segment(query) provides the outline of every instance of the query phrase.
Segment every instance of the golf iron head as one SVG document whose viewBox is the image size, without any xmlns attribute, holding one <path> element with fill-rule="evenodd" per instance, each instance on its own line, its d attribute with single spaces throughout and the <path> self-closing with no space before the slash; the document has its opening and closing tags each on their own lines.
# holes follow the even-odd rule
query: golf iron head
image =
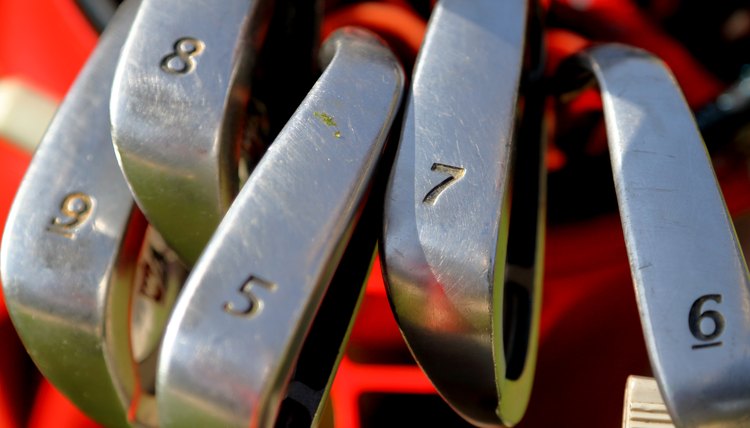
<svg viewBox="0 0 750 428">
<path fill-rule="evenodd" d="M 325 71 L 251 174 L 195 266 L 176 305 L 165 335 L 159 366 L 157 392 L 162 426 L 273 426 L 285 395 L 294 393 L 291 381 L 303 360 L 297 361 L 310 327 L 327 311 L 316 314 L 351 235 L 390 127 L 400 103 L 404 76 L 400 65 L 391 52 L 369 32 L 349 28 L 332 34 L 320 52 Z M 359 293 L 361 284 L 347 284 Z M 323 390 L 312 398 L 320 401 Z"/>
<path fill-rule="evenodd" d="M 14 201 L 5 230 L 0 261 L 5 300 L 18 334 L 38 368 L 56 387 L 91 418 L 109 427 L 158 426 L 154 396 L 156 360 L 164 324 L 186 272 L 155 231 L 147 228 L 142 218 L 133 214 L 134 202 L 119 170 L 111 144 L 108 105 L 108 96 L 120 48 L 133 19 L 139 0 L 131 0 L 124 3 L 57 112 L 36 153 Z"/>
<path fill-rule="evenodd" d="M 479 426 L 515 425 L 522 417 L 528 404 L 535 365 L 538 323 L 541 306 L 541 274 L 543 241 L 544 171 L 542 167 L 541 128 L 543 105 L 537 97 L 529 106 L 522 130 L 516 135 L 516 115 L 524 56 L 528 2 L 523 0 L 506 2 L 445 0 L 436 3 L 413 76 L 412 91 L 408 100 L 400 143 L 385 202 L 384 236 L 381 249 L 388 295 L 402 333 L 415 358 L 445 400 L 464 418 Z M 513 171 L 513 150 L 517 147 L 517 170 Z"/>
<path fill-rule="evenodd" d="M 746 264 L 704 144 L 691 112 L 675 80 L 664 63 L 645 51 L 621 45 L 603 45 L 585 51 L 563 68 L 560 75 L 566 89 L 572 86 L 579 87 L 595 80 L 601 92 L 614 182 L 636 296 L 649 358 L 663 399 L 675 425 L 682 427 L 737 427 L 750 425 L 750 355 L 746 349 L 750 343 L 750 281 Z"/>
<path fill-rule="evenodd" d="M 224 0 L 220 2 L 173 0 L 143 0 L 122 51 L 112 88 L 111 109 L 112 138 L 122 170 L 138 204 L 148 219 L 186 263 L 193 265 L 238 191 L 239 148 L 246 125 L 246 110 L 250 95 L 251 72 L 271 18 L 273 0 Z"/>
</svg>

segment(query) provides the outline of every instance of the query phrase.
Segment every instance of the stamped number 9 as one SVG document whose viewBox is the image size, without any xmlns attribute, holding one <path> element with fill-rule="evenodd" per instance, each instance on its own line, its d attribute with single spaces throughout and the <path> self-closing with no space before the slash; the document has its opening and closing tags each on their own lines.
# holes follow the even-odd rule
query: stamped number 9
<svg viewBox="0 0 750 428">
<path fill-rule="evenodd" d="M 85 193 L 78 192 L 67 195 L 60 205 L 60 214 L 52 219 L 51 224 L 48 229 L 52 232 L 56 233 L 65 237 L 73 239 L 76 233 L 80 228 L 90 217 L 93 211 L 94 205 L 93 199 Z"/>
</svg>

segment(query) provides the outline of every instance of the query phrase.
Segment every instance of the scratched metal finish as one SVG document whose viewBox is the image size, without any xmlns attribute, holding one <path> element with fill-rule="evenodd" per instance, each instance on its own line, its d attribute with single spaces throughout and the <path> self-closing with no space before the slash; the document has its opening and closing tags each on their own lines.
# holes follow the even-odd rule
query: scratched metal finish
<svg viewBox="0 0 750 428">
<path fill-rule="evenodd" d="M 389 296 L 403 334 L 414 356 L 443 397 L 464 417 L 478 425 L 495 426 L 500 423 L 496 410 L 500 399 L 494 375 L 506 373 L 501 332 L 493 332 L 493 314 L 502 314 L 507 237 L 510 160 L 519 82 L 522 65 L 527 4 L 522 0 L 508 1 L 486 0 L 477 1 L 445 0 L 437 3 L 416 65 L 397 157 L 386 200 L 383 252 Z"/>
<path fill-rule="evenodd" d="M 245 111 L 250 91 L 249 85 L 257 53 L 267 28 L 273 0 L 223 0 L 219 2 L 200 0 L 143 0 L 122 52 L 112 89 L 111 108 L 112 135 L 119 162 L 138 204 L 148 219 L 186 263 L 194 264 L 238 191 L 238 145 L 243 137 Z"/>
<path fill-rule="evenodd" d="M 147 301 L 138 293 L 134 276 L 142 267 L 138 258 L 143 230 L 129 231 L 128 227 L 134 203 L 118 167 L 111 144 L 108 107 L 109 93 L 120 48 L 133 20 L 139 0 L 124 3 L 101 38 L 99 44 L 67 95 L 45 135 L 20 186 L 6 225 L 0 261 L 5 300 L 17 331 L 32 358 L 46 378 L 92 418 L 109 427 L 129 427 L 128 413 L 132 412 L 134 425 L 156 426 L 155 404 L 145 389 L 149 380 L 139 372 L 138 364 L 152 358 L 158 348 L 161 327 L 169 310 L 166 300 L 176 294 L 176 289 L 165 290 L 159 303 Z M 131 326 L 129 308 L 131 300 L 140 308 Z M 131 346 L 130 328 L 137 334 Z M 152 288 L 167 285 L 151 281 Z M 164 264 L 168 277 L 173 267 Z M 133 347 L 139 349 L 135 357 Z"/>
<path fill-rule="evenodd" d="M 644 51 L 618 45 L 608 45 L 589 50 L 581 58 L 581 63 L 596 76 L 602 94 L 612 167 L 633 280 L 650 360 L 664 400 L 677 427 L 745 427 L 750 425 L 750 295 L 748 271 L 708 155 L 692 115 L 674 78 L 663 63 Z"/>
<path fill-rule="evenodd" d="M 320 55 L 327 68 L 253 172 L 223 220 L 194 269 L 177 304 L 165 335 L 157 386 L 162 426 L 247 427 L 272 426 L 302 343 L 350 235 L 400 101 L 404 77 L 402 69 L 390 51 L 368 33 L 351 29 L 334 34 L 325 44 Z"/>
</svg>

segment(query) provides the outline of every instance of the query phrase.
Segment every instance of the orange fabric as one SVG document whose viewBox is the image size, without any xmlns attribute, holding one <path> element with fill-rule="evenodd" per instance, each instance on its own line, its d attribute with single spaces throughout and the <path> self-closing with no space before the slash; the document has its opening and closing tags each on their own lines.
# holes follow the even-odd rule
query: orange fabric
<svg viewBox="0 0 750 428">
<path fill-rule="evenodd" d="M 376 33 L 387 42 L 404 64 L 406 68 L 410 68 L 421 45 L 426 28 L 426 23 L 410 8 L 393 4 L 373 2 L 365 2 L 346 6 L 331 12 L 325 17 L 322 29 L 322 36 L 324 40 L 335 29 L 345 26 L 359 26 L 364 27 Z"/>
<path fill-rule="evenodd" d="M 5 306 L 2 289 L 0 289 L 0 361 L 0 427 L 21 427 L 25 416 L 25 410 L 28 404 L 24 393 L 34 383 L 34 379 L 27 379 L 24 368 L 27 364 L 25 351 L 13 328 Z M 29 156 L 6 142 L 0 140 L 0 234 L 3 230 L 12 201 L 29 161 Z"/>
<path fill-rule="evenodd" d="M 92 421 L 72 404 L 46 380 L 41 383 L 36 396 L 28 427 L 31 428 L 67 427 L 72 428 L 95 428 L 99 426 Z"/>
<path fill-rule="evenodd" d="M 96 43 L 96 35 L 70 0 L 0 0 L 0 77 L 19 76 L 34 84 L 39 88 L 58 98 L 62 98 Z"/>
<path fill-rule="evenodd" d="M 650 19 L 631 1 L 617 0 L 553 0 L 551 10 L 561 22 L 578 28 L 598 41 L 607 42 L 617 42 L 634 45 L 651 52 L 665 61 L 673 71 L 677 80 L 684 89 L 686 98 L 691 106 L 697 107 L 712 101 L 725 87 L 719 80 L 708 72 L 703 65 L 696 61 L 684 47 L 667 34 Z"/>
</svg>

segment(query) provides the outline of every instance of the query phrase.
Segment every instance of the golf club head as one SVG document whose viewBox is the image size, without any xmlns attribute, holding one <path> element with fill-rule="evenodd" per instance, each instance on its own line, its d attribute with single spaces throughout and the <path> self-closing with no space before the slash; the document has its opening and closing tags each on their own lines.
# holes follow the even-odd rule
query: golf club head
<svg viewBox="0 0 750 428">
<path fill-rule="evenodd" d="M 676 82 L 664 63 L 645 51 L 621 45 L 603 45 L 585 51 L 561 73 L 579 84 L 595 78 L 602 95 L 612 169 L 619 208 L 642 325 L 650 361 L 664 401 L 675 425 L 682 427 L 737 427 L 750 425 L 750 360 L 746 349 L 750 341 L 750 279 L 740 247 L 704 144 L 693 117 Z"/>
<path fill-rule="evenodd" d="M 524 57 L 528 3 L 524 1 L 499 2 L 492 0 L 470 2 L 446 0 L 436 3 L 414 72 L 412 90 L 407 104 L 400 144 L 385 203 L 384 237 L 381 248 L 388 295 L 402 333 L 415 358 L 445 400 L 464 418 L 479 426 L 515 425 L 527 409 L 536 357 L 536 339 L 541 299 L 541 257 L 543 245 L 543 174 L 539 131 L 543 115 L 543 101 L 529 110 L 525 128 L 536 127 L 537 135 L 524 131 L 524 149 L 517 154 L 520 167 L 516 179 L 527 180 L 528 192 L 511 191 L 518 96 Z M 516 212 L 512 218 L 527 218 L 510 243 L 511 205 Z"/>
<path fill-rule="evenodd" d="M 108 105 L 108 95 L 122 42 L 133 20 L 139 0 L 132 0 L 124 3 L 57 112 L 38 149 L 17 194 L 6 225 L 0 259 L 5 300 L 15 327 L 30 355 L 43 374 L 78 407 L 95 420 L 109 427 L 157 426 L 156 406 L 154 401 L 155 363 L 164 324 L 186 273 L 176 258 L 138 215 L 133 213 L 134 202 L 118 167 L 111 145 Z"/>
<path fill-rule="evenodd" d="M 391 52 L 369 32 L 347 28 L 332 35 L 321 50 L 321 61 L 326 67 L 321 77 L 260 161 L 229 210 L 188 279 L 168 325 L 160 359 L 157 389 L 162 426 L 272 426 L 276 417 L 311 324 L 323 315 L 316 313 L 351 235 L 390 127 L 400 103 L 404 78 L 402 68 Z"/>
<path fill-rule="evenodd" d="M 249 86 L 256 57 L 270 20 L 274 0 L 224 0 L 218 3 L 194 0 L 143 0 L 122 51 L 112 88 L 111 111 L 112 136 L 119 163 L 138 204 L 148 219 L 186 263 L 193 265 L 238 191 L 239 149 L 245 127 L 245 114 L 250 95 Z"/>
</svg>

